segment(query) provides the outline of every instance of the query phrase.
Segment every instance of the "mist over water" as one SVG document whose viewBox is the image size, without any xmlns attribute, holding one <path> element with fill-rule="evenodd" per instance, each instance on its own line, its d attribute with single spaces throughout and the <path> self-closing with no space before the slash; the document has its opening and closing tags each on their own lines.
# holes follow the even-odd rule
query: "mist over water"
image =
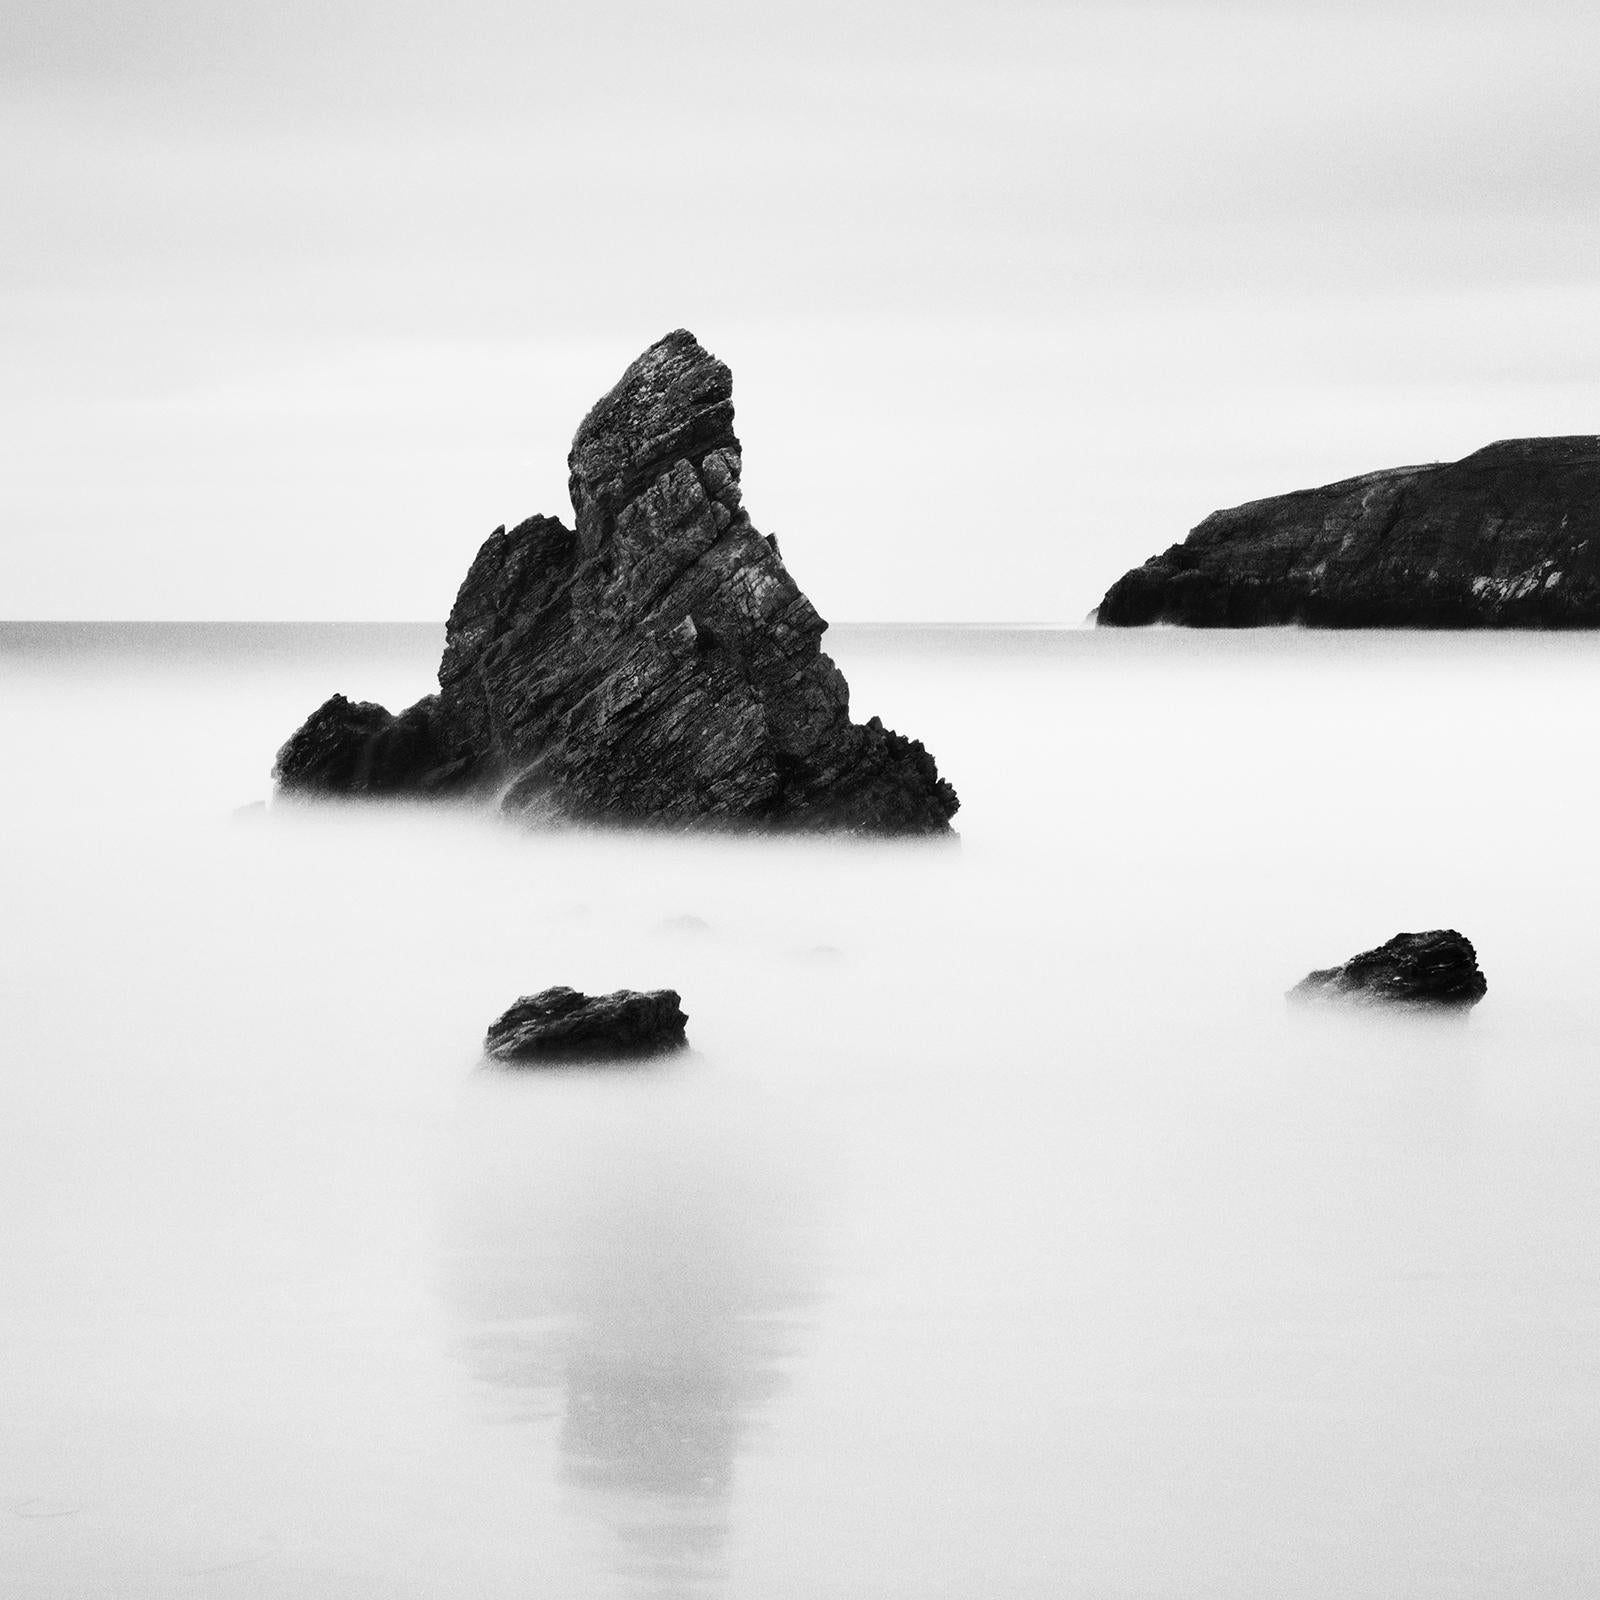
<svg viewBox="0 0 1600 1600">
<path fill-rule="evenodd" d="M 331 691 L 404 705 L 431 686 L 437 629 L 52 630 L 0 629 L 0 739 L 13 756 L 0 814 L 7 846 L 0 1085 L 0 1590 L 19 1595 L 390 1597 L 1125 1597 L 1590 1596 L 1597 1580 L 1600 1286 L 1593 745 L 1600 639 L 1565 636 L 834 629 L 827 644 L 851 681 L 853 709 L 925 740 L 963 797 L 959 845 L 778 842 L 523 830 L 458 811 L 335 807 L 232 814 L 264 793 L 273 749 Z M 491 1071 L 477 1055 L 485 1025 L 516 996 L 552 984 L 678 988 L 693 1048 L 625 1071 Z M 1466 1028 L 1289 1013 L 1281 995 L 1299 977 L 1404 930 L 1441 926 L 1473 938 L 1491 988 Z"/>
</svg>

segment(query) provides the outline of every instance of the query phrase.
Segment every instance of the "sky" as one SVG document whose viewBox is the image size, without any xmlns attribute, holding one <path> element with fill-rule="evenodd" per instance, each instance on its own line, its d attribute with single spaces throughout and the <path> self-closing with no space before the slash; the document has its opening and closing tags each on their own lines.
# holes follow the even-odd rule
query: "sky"
<svg viewBox="0 0 1600 1600">
<path fill-rule="evenodd" d="M 748 509 L 829 620 L 1079 622 L 1122 571 L 1177 540 L 1212 509 L 1389 465 L 1456 458 L 1499 437 L 1600 431 L 1600 8 L 1549 0 L 1043 3 L 1039 0 L 683 0 L 679 3 L 389 0 L 0 0 L 0 616 L 441 619 L 481 539 L 534 512 L 568 516 L 565 455 L 580 417 L 645 345 L 683 325 L 732 366 Z"/>
</svg>

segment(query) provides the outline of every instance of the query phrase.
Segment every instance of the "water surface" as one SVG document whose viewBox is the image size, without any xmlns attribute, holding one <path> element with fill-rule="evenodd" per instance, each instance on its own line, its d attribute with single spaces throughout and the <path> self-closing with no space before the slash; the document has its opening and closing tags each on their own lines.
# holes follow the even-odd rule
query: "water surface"
<svg viewBox="0 0 1600 1600">
<path fill-rule="evenodd" d="M 1168 1597 L 1590 1596 L 1600 1581 L 1600 1199 L 1594 755 L 1600 639 L 1557 636 L 834 629 L 855 708 L 925 740 L 963 796 L 959 846 L 743 842 L 539 832 L 409 807 L 234 815 L 265 792 L 272 750 L 327 692 L 404 704 L 430 687 L 438 629 L 6 625 L 0 634 L 6 888 L 0 1081 L 0 1590 L 26 1596 L 458 1597 Z M 484 1025 L 518 994 L 552 984 L 679 988 L 694 1048 L 666 1064 L 618 1072 L 489 1072 L 477 1057 Z M 1462 1030 L 1291 1017 L 1280 997 L 1295 979 L 1405 929 L 1456 925 L 1476 941 L 1491 990 Z"/>
</svg>

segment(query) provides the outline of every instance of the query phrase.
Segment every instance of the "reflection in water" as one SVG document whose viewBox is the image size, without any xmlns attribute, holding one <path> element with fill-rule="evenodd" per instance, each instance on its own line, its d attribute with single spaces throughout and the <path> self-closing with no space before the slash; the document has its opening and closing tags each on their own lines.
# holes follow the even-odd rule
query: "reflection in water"
<svg viewBox="0 0 1600 1600">
<path fill-rule="evenodd" d="M 764 1405 L 777 1393 L 807 1297 L 789 1162 L 750 1125 L 713 1122 L 713 1106 L 694 1091 L 694 1064 L 623 1073 L 486 1074 L 471 1108 L 452 1238 L 452 1296 L 468 1326 L 462 1342 L 473 1374 L 497 1387 L 506 1415 L 534 1429 L 558 1419 L 556 1472 L 563 1490 L 610 1541 L 605 1563 L 631 1587 L 665 1595 L 699 1593 L 720 1577 L 737 1460 Z M 526 1140 L 506 1139 L 506 1118 L 526 1119 Z M 511 1171 L 503 1152 L 519 1149 L 523 1166 Z"/>
</svg>

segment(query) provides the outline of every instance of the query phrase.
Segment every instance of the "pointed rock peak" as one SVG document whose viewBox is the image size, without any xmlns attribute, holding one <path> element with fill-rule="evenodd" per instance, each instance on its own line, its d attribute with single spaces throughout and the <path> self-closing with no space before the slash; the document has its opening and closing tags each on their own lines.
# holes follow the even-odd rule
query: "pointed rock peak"
<svg viewBox="0 0 1600 1600">
<path fill-rule="evenodd" d="M 575 470 L 581 457 L 586 476 L 612 469 L 621 457 L 640 458 L 695 418 L 726 407 L 719 423 L 731 429 L 732 374 L 727 365 L 708 352 L 688 330 L 679 329 L 658 340 L 632 362 L 614 386 L 592 406 L 574 436 L 572 455 Z"/>
<path fill-rule="evenodd" d="M 713 449 L 739 450 L 733 429 L 732 374 L 727 366 L 703 348 L 691 332 L 679 328 L 654 343 L 632 362 L 615 385 L 592 407 L 577 430 L 569 457 L 569 489 L 580 524 L 591 508 L 604 508 L 628 496 L 679 459 L 686 459 L 697 465 Z"/>
<path fill-rule="evenodd" d="M 819 647 L 825 624 L 743 507 L 730 370 L 681 329 L 646 349 L 583 420 L 568 456 L 576 529 L 542 516 L 490 536 L 471 567 L 447 624 L 439 693 L 396 719 L 379 707 L 330 702 L 291 741 L 280 761 L 280 787 L 343 793 L 474 793 L 527 816 L 638 822 L 675 827 L 748 825 L 761 829 L 837 829 L 878 834 L 946 834 L 958 799 L 923 746 L 871 721 L 852 724 L 845 678 Z"/>
</svg>

